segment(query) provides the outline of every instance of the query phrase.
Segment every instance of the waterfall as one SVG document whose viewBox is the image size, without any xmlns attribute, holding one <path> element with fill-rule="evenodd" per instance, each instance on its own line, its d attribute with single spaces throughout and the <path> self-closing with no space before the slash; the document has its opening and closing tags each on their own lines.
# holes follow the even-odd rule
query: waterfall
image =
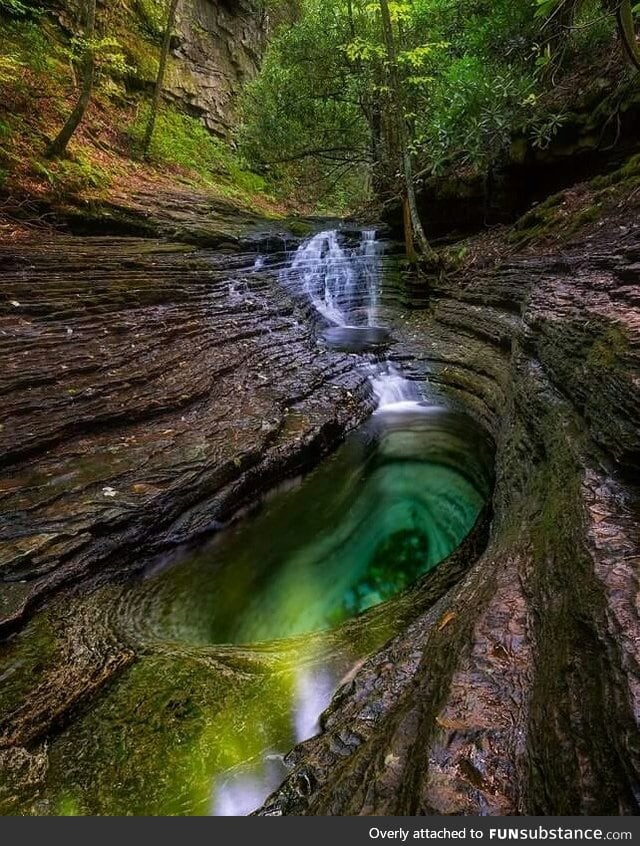
<svg viewBox="0 0 640 846">
<path fill-rule="evenodd" d="M 365 230 L 362 234 L 361 252 L 362 256 L 362 270 L 365 280 L 368 299 L 367 304 L 367 321 L 369 326 L 376 325 L 380 270 L 380 245 L 376 238 L 376 230 Z"/>
<path fill-rule="evenodd" d="M 421 407 L 423 399 L 418 385 L 404 377 L 389 361 L 384 364 L 375 366 L 370 377 L 373 391 L 378 403 L 377 412 L 391 412 L 413 411 Z"/>
<path fill-rule="evenodd" d="M 317 311 L 333 325 L 343 327 L 357 325 L 374 326 L 377 314 L 381 248 L 374 230 L 362 231 L 360 243 L 351 247 L 340 243 L 339 234 L 335 229 L 318 233 L 299 246 L 290 264 L 281 274 L 282 283 L 305 295 Z"/>
<path fill-rule="evenodd" d="M 363 230 L 358 244 L 351 246 L 343 243 L 336 229 L 318 233 L 301 244 L 280 276 L 281 283 L 305 297 L 332 326 L 322 333 L 323 341 L 336 349 L 359 353 L 371 350 L 378 351 L 388 343 L 390 336 L 387 330 L 377 325 L 381 275 L 381 244 L 377 241 L 375 230 Z M 423 398 L 418 384 L 407 379 L 387 360 L 368 366 L 369 377 L 377 403 L 377 413 L 398 413 L 424 410 Z"/>
</svg>

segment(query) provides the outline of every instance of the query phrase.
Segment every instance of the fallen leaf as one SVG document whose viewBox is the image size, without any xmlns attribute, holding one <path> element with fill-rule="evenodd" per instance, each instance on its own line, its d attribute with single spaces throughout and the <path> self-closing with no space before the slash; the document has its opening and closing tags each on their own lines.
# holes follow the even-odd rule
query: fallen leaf
<svg viewBox="0 0 640 846">
<path fill-rule="evenodd" d="M 438 626 L 439 631 L 443 630 L 449 623 L 457 617 L 457 613 L 451 611 L 444 615 Z"/>
<path fill-rule="evenodd" d="M 436 722 L 438 726 L 446 730 L 459 730 L 464 727 L 461 723 L 442 717 L 436 717 Z"/>
</svg>

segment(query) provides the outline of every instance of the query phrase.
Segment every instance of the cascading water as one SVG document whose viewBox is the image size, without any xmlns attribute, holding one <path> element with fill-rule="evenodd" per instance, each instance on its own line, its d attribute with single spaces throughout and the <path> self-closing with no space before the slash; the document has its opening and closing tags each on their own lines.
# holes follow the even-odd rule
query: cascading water
<svg viewBox="0 0 640 846">
<path fill-rule="evenodd" d="M 281 272 L 281 282 L 306 296 L 319 314 L 334 325 L 322 337 L 332 346 L 354 352 L 360 352 L 383 345 L 388 339 L 388 333 L 377 325 L 380 288 L 382 246 L 376 238 L 376 230 L 364 230 L 356 247 L 342 246 L 337 230 L 319 232 L 300 246 L 293 256 L 290 266 Z M 378 401 L 378 413 L 415 411 L 423 399 L 418 385 L 405 378 L 389 361 L 372 365 L 370 375 L 373 391 Z M 365 321 L 364 326 L 357 321 Z"/>
<path fill-rule="evenodd" d="M 381 247 L 374 230 L 362 231 L 360 243 L 355 246 L 343 245 L 336 229 L 317 233 L 297 249 L 289 266 L 281 274 L 281 283 L 306 296 L 314 307 L 329 323 L 339 327 L 365 326 L 374 327 L 376 322 L 380 269 Z"/>
<path fill-rule="evenodd" d="M 370 379 L 373 391 L 378 403 L 376 413 L 389 412 L 415 411 L 424 405 L 422 394 L 418 385 L 404 377 L 389 361 L 384 364 L 374 366 Z"/>
</svg>

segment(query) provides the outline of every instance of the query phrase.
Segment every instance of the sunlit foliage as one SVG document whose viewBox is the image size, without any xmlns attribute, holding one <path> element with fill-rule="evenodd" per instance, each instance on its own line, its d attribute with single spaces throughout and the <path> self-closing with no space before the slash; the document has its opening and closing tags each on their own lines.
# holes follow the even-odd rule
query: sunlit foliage
<svg viewBox="0 0 640 846">
<path fill-rule="evenodd" d="M 399 46 L 397 62 L 404 89 L 404 104 L 414 158 L 421 173 L 439 173 L 454 164 L 484 170 L 500 157 L 516 131 L 525 131 L 534 146 L 546 147 L 563 124 L 564 116 L 539 102 L 559 64 L 578 51 L 587 61 L 594 47 L 612 44 L 615 38 L 615 14 L 604 12 L 601 0 L 585 0 L 576 6 L 569 25 L 559 31 L 549 19 L 564 0 L 407 0 L 389 3 Z M 327 201 L 360 201 L 372 187 L 383 193 L 393 185 L 397 161 L 389 128 L 391 102 L 378 3 L 371 0 L 302 0 L 298 20 L 276 34 L 260 77 L 247 90 L 239 140 L 251 161 L 304 199 L 323 198 Z"/>
</svg>

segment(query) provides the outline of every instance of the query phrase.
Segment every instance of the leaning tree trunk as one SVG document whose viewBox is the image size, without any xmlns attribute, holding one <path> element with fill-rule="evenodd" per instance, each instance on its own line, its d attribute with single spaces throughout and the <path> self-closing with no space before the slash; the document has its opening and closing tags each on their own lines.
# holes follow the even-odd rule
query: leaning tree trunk
<svg viewBox="0 0 640 846">
<path fill-rule="evenodd" d="M 630 61 L 636 68 L 640 70 L 640 50 L 637 43 L 633 13 L 630 0 L 622 0 L 617 3 L 616 14 L 617 27 L 627 56 Z"/>
<path fill-rule="evenodd" d="M 404 109 L 404 98 L 398 72 L 396 47 L 388 0 L 379 0 L 383 26 L 383 33 L 387 55 L 391 93 L 394 101 L 392 108 L 397 136 L 402 158 L 402 168 L 404 179 L 405 240 L 410 261 L 415 255 L 412 242 L 414 236 L 425 259 L 435 264 L 439 258 L 426 237 L 419 215 L 413 178 L 413 169 Z M 410 232 L 407 231 L 407 221 L 409 225 Z"/>
<path fill-rule="evenodd" d="M 149 117 L 142 146 L 142 155 L 144 159 L 148 156 L 153 136 L 162 92 L 173 30 L 175 21 L 178 0 L 170 0 L 168 12 L 159 61 L 158 73 L 156 79 L 153 97 Z"/>
<path fill-rule="evenodd" d="M 55 158 L 64 155 L 69 142 L 83 118 L 91 98 L 95 75 L 95 55 L 92 43 L 95 35 L 96 11 L 96 0 L 86 0 L 84 7 L 83 36 L 86 43 L 81 64 L 81 75 L 82 83 L 79 97 L 73 110 L 57 136 L 49 146 L 46 152 L 47 158 Z"/>
</svg>

